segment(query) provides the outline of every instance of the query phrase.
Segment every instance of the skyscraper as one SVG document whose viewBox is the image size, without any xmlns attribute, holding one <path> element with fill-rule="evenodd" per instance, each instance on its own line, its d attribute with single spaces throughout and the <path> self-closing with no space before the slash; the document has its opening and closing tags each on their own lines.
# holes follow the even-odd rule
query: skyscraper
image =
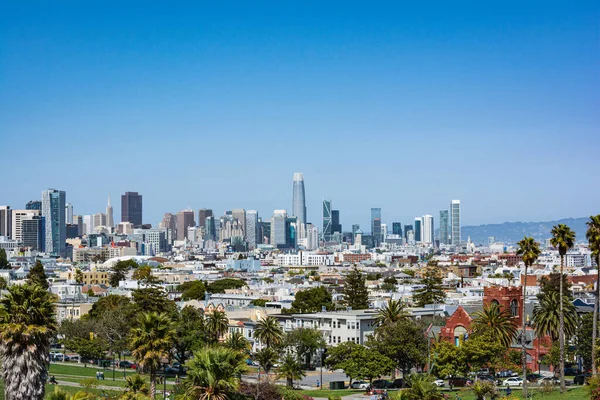
<svg viewBox="0 0 600 400">
<path fill-rule="evenodd" d="M 446 245 L 449 244 L 449 214 L 448 210 L 440 210 L 439 230 L 440 234 L 440 244 Z"/>
<path fill-rule="evenodd" d="M 393 222 L 392 225 L 392 232 L 395 236 L 396 235 L 402 236 L 402 226 L 400 222 Z"/>
<path fill-rule="evenodd" d="M 382 241 L 381 220 L 381 208 L 371 208 L 371 233 L 373 237 L 374 244 L 376 247 L 379 246 Z"/>
<path fill-rule="evenodd" d="M 177 228 L 176 221 L 176 216 L 171 213 L 165 213 L 162 220 L 159 224 L 159 228 L 166 229 L 166 239 L 168 244 L 171 245 L 176 238 L 176 232 Z"/>
<path fill-rule="evenodd" d="M 244 233 L 246 229 L 245 224 L 246 226 L 246 213 L 245 209 L 234 209 L 230 212 L 232 216 L 239 221 L 239 225 Z"/>
<path fill-rule="evenodd" d="M 297 222 L 301 224 L 307 224 L 307 213 L 305 201 L 305 191 L 303 175 L 302 173 L 294 173 L 293 180 L 293 193 L 292 216 L 297 217 Z"/>
<path fill-rule="evenodd" d="M 286 239 L 288 235 L 286 231 L 287 219 L 287 212 L 284 210 L 275 210 L 271 220 L 270 244 L 275 247 L 285 247 L 287 242 Z"/>
<path fill-rule="evenodd" d="M 5 236 L 10 237 L 12 232 L 12 211 L 9 206 L 0 206 L 0 236 Z"/>
<path fill-rule="evenodd" d="M 108 198 L 108 200 L 106 208 L 106 223 L 108 227 L 114 227 L 113 206 L 112 208 L 111 201 L 111 197 L 109 193 Z"/>
<path fill-rule="evenodd" d="M 259 242 L 258 212 L 255 210 L 247 210 L 245 216 L 246 214 L 246 222 L 245 239 L 248 244 L 248 249 L 252 250 L 256 248 L 256 247 Z"/>
<path fill-rule="evenodd" d="M 413 232 L 413 239 L 414 237 L 414 232 L 413 225 L 407 224 L 405 224 L 404 229 L 404 237 L 407 242 L 408 242 L 408 236 L 409 232 Z"/>
<path fill-rule="evenodd" d="M 130 222 L 136 227 L 141 227 L 143 214 L 142 215 L 143 206 L 142 195 L 139 195 L 138 192 L 127 192 L 121 196 L 121 222 Z"/>
<path fill-rule="evenodd" d="M 42 208 L 42 206 L 41 201 L 37 200 L 30 200 L 26 205 L 25 209 L 28 210 L 37 210 L 41 212 Z"/>
<path fill-rule="evenodd" d="M 207 231 L 206 228 L 206 218 L 212 216 L 213 216 L 213 211 L 210 209 L 203 208 L 198 210 L 198 226 L 204 228 L 205 230 L 205 235 Z"/>
<path fill-rule="evenodd" d="M 21 240 L 24 246 L 40 252 L 45 251 L 45 233 L 44 218 L 38 215 L 28 215 L 21 220 Z"/>
<path fill-rule="evenodd" d="M 451 223 L 451 245 L 455 246 L 460 245 L 461 241 L 460 221 L 460 200 L 452 200 L 451 205 L 450 211 Z"/>
<path fill-rule="evenodd" d="M 177 229 L 177 240 L 181 241 L 185 240 L 188 236 L 188 227 L 192 227 L 196 225 L 194 219 L 195 214 L 193 210 L 189 209 L 181 211 L 177 213 L 176 223 Z"/>
<path fill-rule="evenodd" d="M 333 233 L 342 233 L 342 226 L 340 223 L 340 214 L 339 210 L 332 210 L 332 229 Z"/>
<path fill-rule="evenodd" d="M 323 199 L 323 231 L 322 233 L 324 242 L 330 241 L 331 237 L 333 233 L 332 214 L 331 204 L 331 200 Z"/>
<path fill-rule="evenodd" d="M 97 213 L 93 215 L 93 224 L 94 228 L 99 227 L 106 227 L 107 225 L 107 219 L 106 214 L 102 213 Z"/>
<path fill-rule="evenodd" d="M 66 224 L 72 224 L 73 220 L 73 207 L 71 203 L 70 202 L 66 204 L 65 215 L 66 220 L 65 221 Z"/>
<path fill-rule="evenodd" d="M 421 241 L 425 244 L 430 245 L 434 243 L 434 221 L 433 216 L 429 215 L 423 215 L 421 220 L 422 222 L 422 228 Z"/>
<path fill-rule="evenodd" d="M 414 221 L 414 239 L 416 243 L 420 243 L 422 240 L 422 218 L 420 217 L 416 217 Z"/>
<path fill-rule="evenodd" d="M 65 215 L 66 199 L 66 192 L 54 189 L 50 189 L 42 192 L 42 216 L 45 220 L 45 251 L 54 255 L 65 256 L 66 248 L 66 219 Z"/>
<path fill-rule="evenodd" d="M 11 239 L 20 242 L 22 241 L 22 221 L 32 216 L 40 215 L 40 210 L 12 210 L 11 233 Z"/>
</svg>

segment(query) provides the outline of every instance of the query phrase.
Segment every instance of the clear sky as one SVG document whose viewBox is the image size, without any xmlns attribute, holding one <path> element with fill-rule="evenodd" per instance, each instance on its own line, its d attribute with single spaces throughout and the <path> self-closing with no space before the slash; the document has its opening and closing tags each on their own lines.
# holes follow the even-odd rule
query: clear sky
<svg viewBox="0 0 600 400">
<path fill-rule="evenodd" d="M 144 222 L 158 223 L 165 212 L 209 207 L 219 214 L 230 208 L 258 209 L 261 216 L 269 218 L 273 209 L 291 209 L 293 172 L 304 172 L 309 220 L 320 224 L 322 197 L 331 198 L 346 228 L 355 222 L 367 229 L 371 207 L 382 207 L 383 222 L 410 222 L 417 215 L 437 213 L 454 199 L 462 199 L 463 225 L 521 220 L 532 221 L 600 213 L 600 1 L 392 1 L 388 2 L 328 1 L 226 1 L 164 2 L 56 1 L 4 2 L 0 6 L 0 167 L 3 173 L 0 202 L 18 209 L 49 187 L 63 189 L 78 215 L 103 211 L 109 192 L 119 220 L 121 192 L 138 191 L 144 195 Z"/>
</svg>

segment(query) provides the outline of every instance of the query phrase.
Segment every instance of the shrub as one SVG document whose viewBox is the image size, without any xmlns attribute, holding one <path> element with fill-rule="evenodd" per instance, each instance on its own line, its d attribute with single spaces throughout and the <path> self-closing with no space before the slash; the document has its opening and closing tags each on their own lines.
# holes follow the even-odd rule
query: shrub
<svg viewBox="0 0 600 400">
<path fill-rule="evenodd" d="M 259 395 L 258 400 L 282 400 L 282 396 L 281 391 L 279 387 L 271 383 L 267 382 L 261 382 L 259 389 Z M 254 400 L 257 392 L 257 384 L 242 381 L 239 388 L 239 393 L 245 396 Z"/>
<path fill-rule="evenodd" d="M 499 397 L 497 389 L 492 382 L 483 381 L 479 380 L 473 385 L 472 390 L 474 395 L 476 396 L 477 400 L 490 399 L 490 400 L 495 399 Z"/>
</svg>

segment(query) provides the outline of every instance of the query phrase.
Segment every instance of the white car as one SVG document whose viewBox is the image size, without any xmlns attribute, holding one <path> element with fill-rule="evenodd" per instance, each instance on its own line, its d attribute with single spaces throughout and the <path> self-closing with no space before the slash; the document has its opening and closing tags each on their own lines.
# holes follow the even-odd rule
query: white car
<svg viewBox="0 0 600 400">
<path fill-rule="evenodd" d="M 365 389 L 370 385 L 366 382 L 362 381 L 354 381 L 350 386 L 350 388 L 355 389 Z"/>
<path fill-rule="evenodd" d="M 439 387 L 443 387 L 445 385 L 445 381 L 441 379 L 439 379 L 434 381 L 434 384 Z"/>
<path fill-rule="evenodd" d="M 522 386 L 523 382 L 523 379 L 519 377 L 512 377 L 508 378 L 503 381 L 503 386 Z"/>
</svg>

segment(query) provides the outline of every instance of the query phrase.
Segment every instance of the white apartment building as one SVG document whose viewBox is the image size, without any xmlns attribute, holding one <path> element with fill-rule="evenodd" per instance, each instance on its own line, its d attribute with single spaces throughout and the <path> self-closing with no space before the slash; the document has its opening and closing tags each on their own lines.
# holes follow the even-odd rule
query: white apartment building
<svg viewBox="0 0 600 400">
<path fill-rule="evenodd" d="M 335 256 L 332 254 L 322 254 L 310 252 L 301 251 L 295 254 L 281 254 L 277 256 L 277 265 L 282 266 L 313 266 L 330 265 L 334 265 L 335 261 Z"/>
<path fill-rule="evenodd" d="M 40 215 L 40 210 L 12 210 L 12 230 L 11 239 L 12 239 L 18 242 L 22 242 L 22 221 L 25 219 L 31 219 L 32 216 Z"/>
</svg>

